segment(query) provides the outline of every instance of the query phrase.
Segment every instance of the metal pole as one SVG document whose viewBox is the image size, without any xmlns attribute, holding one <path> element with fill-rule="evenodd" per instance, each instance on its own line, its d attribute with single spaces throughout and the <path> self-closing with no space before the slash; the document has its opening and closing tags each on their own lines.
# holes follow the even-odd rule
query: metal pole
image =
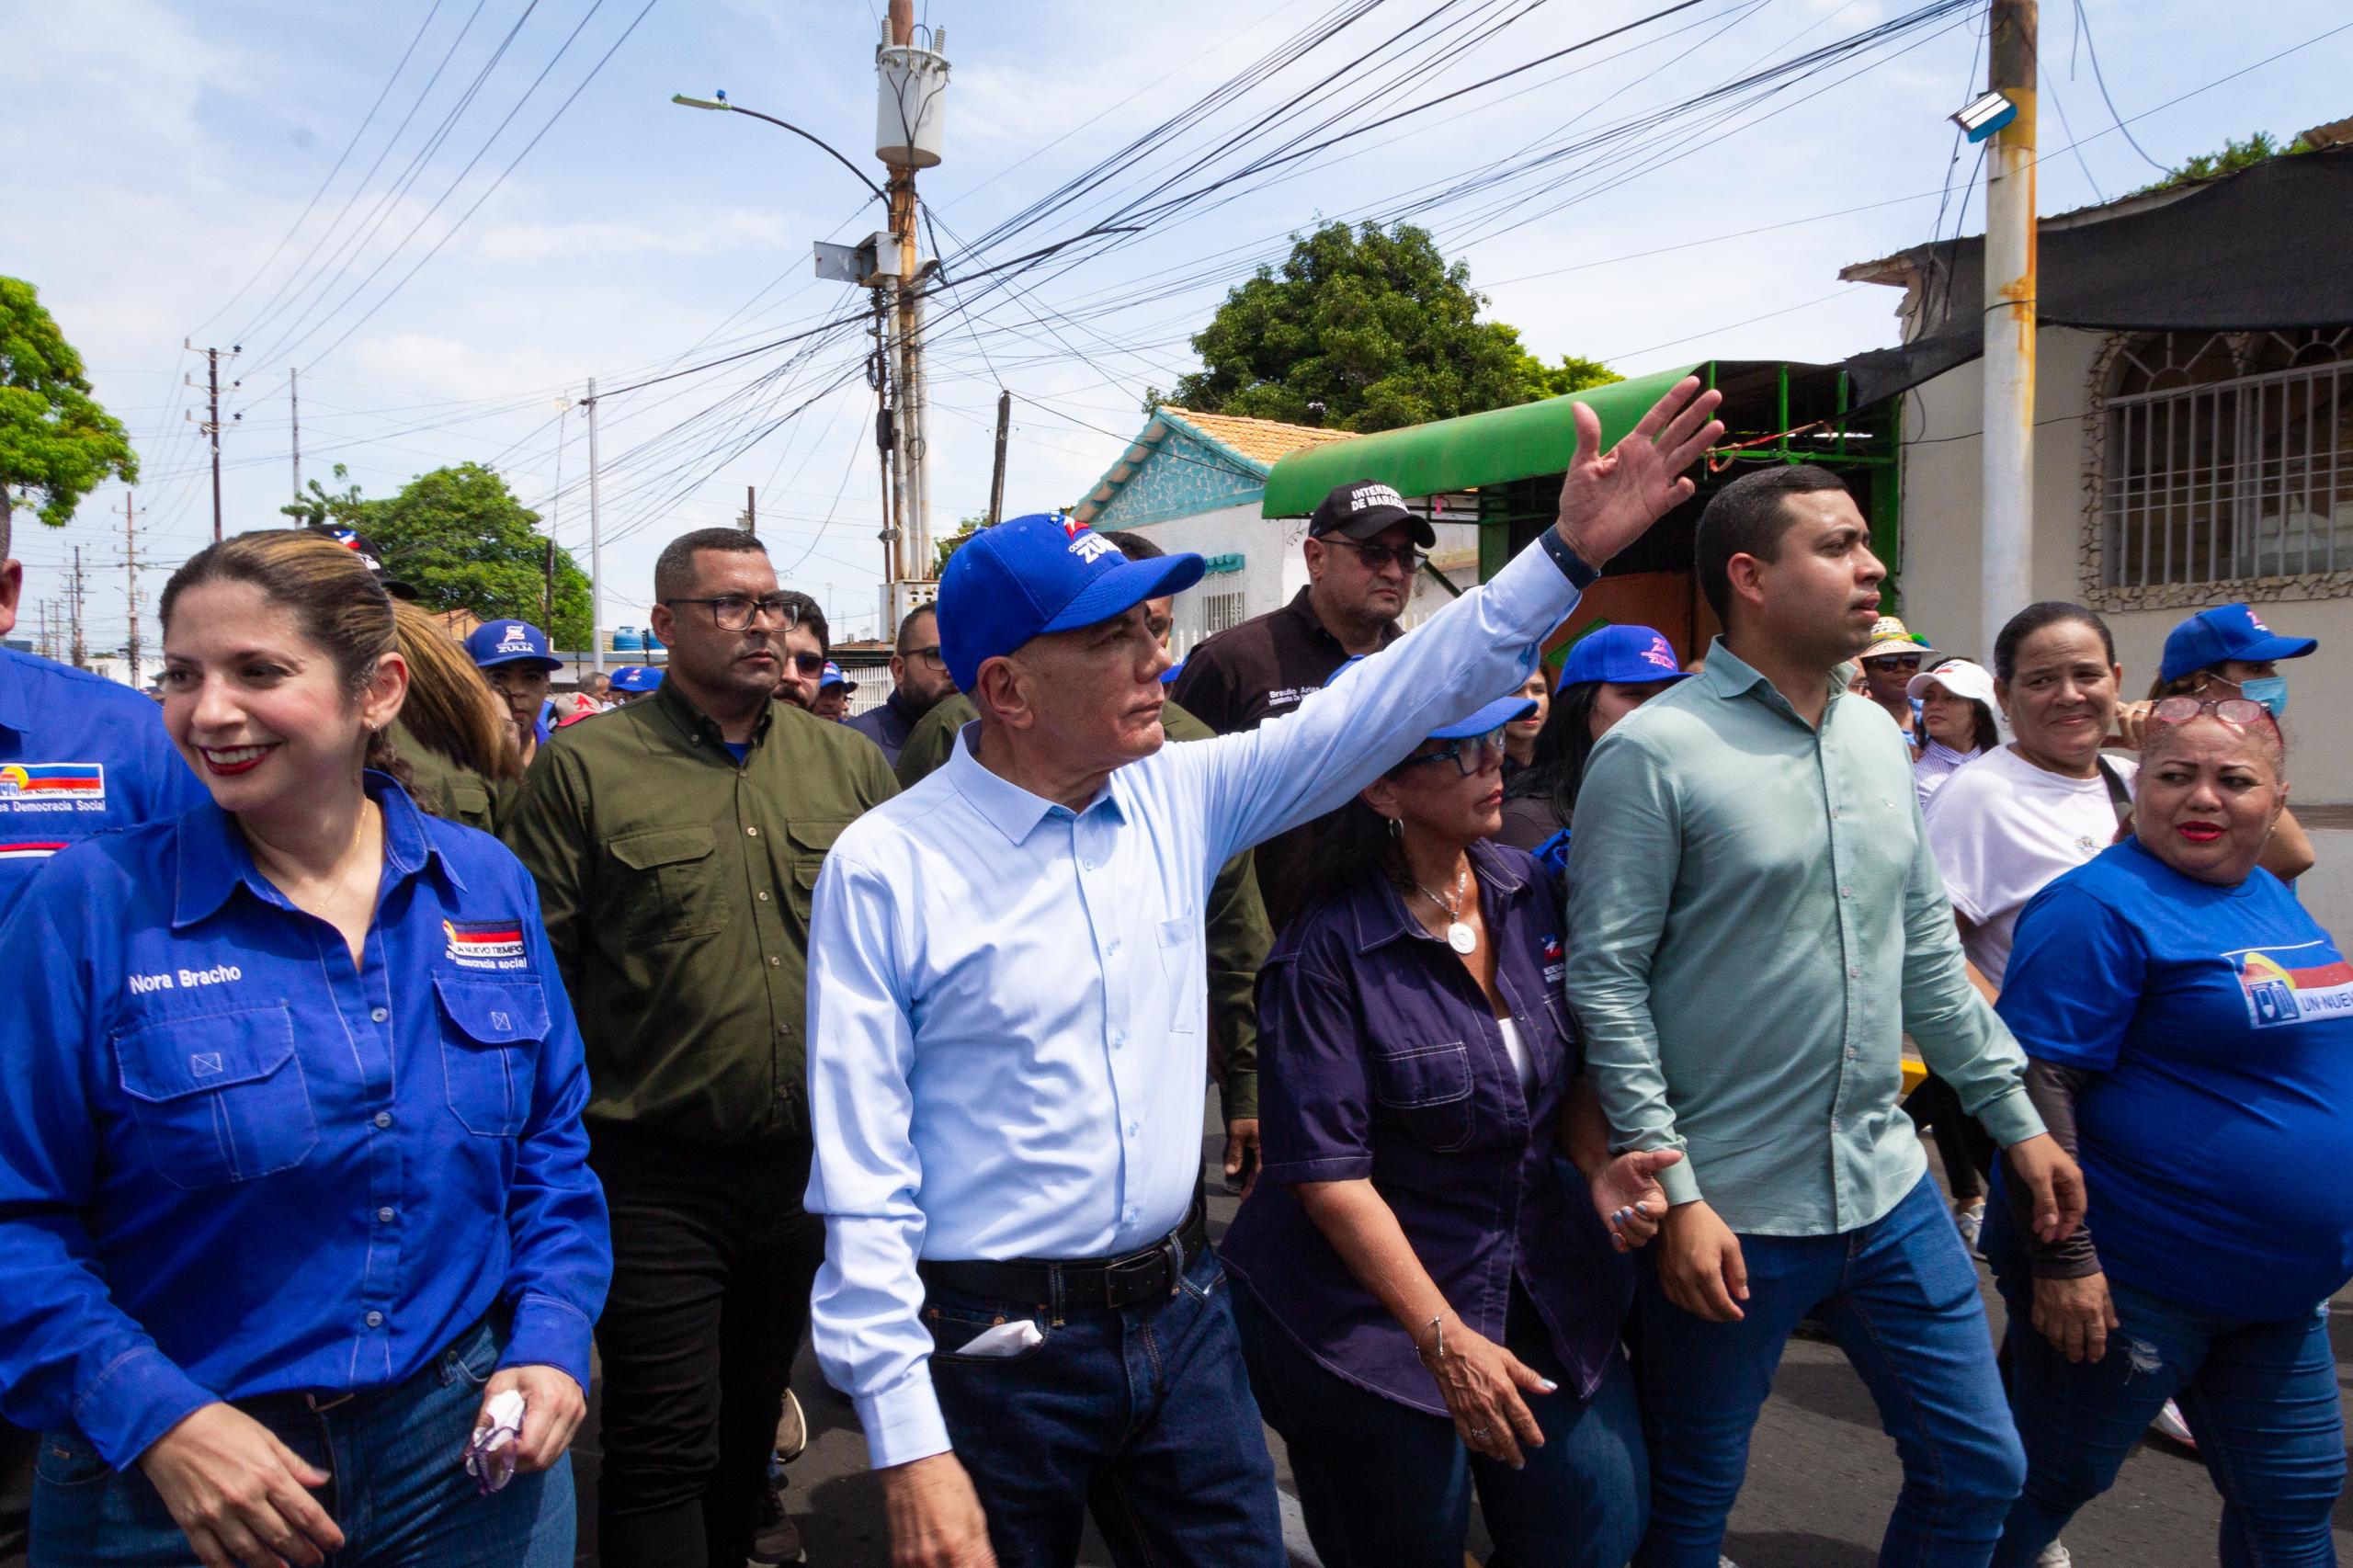
<svg viewBox="0 0 2353 1568">
<path fill-rule="evenodd" d="M 755 486 L 746 484 L 746 508 L 745 516 L 745 528 L 747 533 L 756 537 L 756 491 Z"/>
<path fill-rule="evenodd" d="M 210 469 L 214 540 L 219 543 L 223 538 L 219 411 L 218 407 L 219 387 L 218 377 L 219 353 L 217 349 L 208 348 L 209 378 L 209 417 L 207 426 L 210 443 Z"/>
<path fill-rule="evenodd" d="M 992 527 L 1001 520 L 1004 485 L 1006 463 L 1011 397 L 1009 391 L 1001 391 L 997 408 L 993 470 L 987 521 Z"/>
<path fill-rule="evenodd" d="M 2032 599 L 2034 426 L 2037 313 L 2036 86 L 2037 0 L 1992 0 L 1988 84 L 2017 106 L 2016 118 L 1996 134 L 1989 150 L 1984 302 L 1983 516 L 1979 648 L 1991 651 L 2002 624 Z"/>
<path fill-rule="evenodd" d="M 74 563 L 69 601 L 71 637 L 71 662 L 76 669 L 86 668 L 86 652 L 84 631 L 84 581 L 81 546 L 74 548 Z"/>
<path fill-rule="evenodd" d="M 141 686 L 142 658 L 138 586 L 138 572 L 133 501 L 131 494 L 125 491 L 126 589 L 128 631 L 126 649 L 131 685 L 135 688 Z"/>
<path fill-rule="evenodd" d="M 552 602 L 555 586 L 556 573 L 555 540 L 550 537 L 544 543 L 542 627 L 552 627 Z"/>
<path fill-rule="evenodd" d="M 301 462 L 299 413 L 299 370 L 290 367 L 290 405 L 291 416 L 291 438 L 293 493 L 299 501 L 302 486 Z"/>
<path fill-rule="evenodd" d="M 592 670 L 604 671 L 605 662 L 601 560 L 601 530 L 598 472 L 597 404 L 595 378 L 589 378 L 585 403 L 587 409 L 591 557 L 591 624 Z"/>
</svg>

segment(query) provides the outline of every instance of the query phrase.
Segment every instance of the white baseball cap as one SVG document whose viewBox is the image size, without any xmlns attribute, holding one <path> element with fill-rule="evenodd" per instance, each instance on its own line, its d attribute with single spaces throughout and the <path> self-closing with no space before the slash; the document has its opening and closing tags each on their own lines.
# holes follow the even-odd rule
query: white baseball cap
<svg viewBox="0 0 2353 1568">
<path fill-rule="evenodd" d="M 1923 698 L 1931 685 L 1940 686 L 1950 694 L 1984 704 L 2000 733 L 2008 734 L 2006 718 L 1995 694 L 1994 676 L 1983 666 L 1967 659 L 1948 658 L 1913 676 L 1906 685 L 1906 695 L 1915 701 Z"/>
</svg>

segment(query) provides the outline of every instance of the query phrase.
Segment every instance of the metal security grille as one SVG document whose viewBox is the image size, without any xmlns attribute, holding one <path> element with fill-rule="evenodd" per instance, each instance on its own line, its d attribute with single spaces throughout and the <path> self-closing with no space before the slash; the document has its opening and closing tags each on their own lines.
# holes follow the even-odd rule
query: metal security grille
<svg viewBox="0 0 2353 1568">
<path fill-rule="evenodd" d="M 1231 628 L 1245 619 L 1245 593 L 1235 592 L 1204 596 L 1202 603 L 1202 636 L 1206 638 Z"/>
<path fill-rule="evenodd" d="M 2107 403 L 2105 584 L 2119 588 L 2353 571 L 2353 363 L 2342 355 L 2353 343 L 2353 329 L 2288 333 L 2152 335 L 2128 348 L 2116 392 Z"/>
</svg>

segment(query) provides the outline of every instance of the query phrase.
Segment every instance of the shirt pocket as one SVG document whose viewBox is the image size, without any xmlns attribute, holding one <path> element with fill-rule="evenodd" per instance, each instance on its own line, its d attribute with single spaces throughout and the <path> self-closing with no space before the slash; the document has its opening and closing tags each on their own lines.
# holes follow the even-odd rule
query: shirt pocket
<svg viewBox="0 0 2353 1568">
<path fill-rule="evenodd" d="M 615 903 L 620 937 L 626 942 L 656 943 L 710 935 L 726 925 L 726 907 L 716 885 L 715 835 L 709 827 L 681 827 L 642 832 L 616 837 L 608 846 L 620 882 Z"/>
<path fill-rule="evenodd" d="M 282 1004 L 162 1021 L 118 1035 L 115 1042 L 119 1079 L 156 1172 L 176 1187 L 195 1189 L 255 1179 L 301 1165 L 319 1140 L 302 1062 L 296 1052 L 290 1010 Z"/>
<path fill-rule="evenodd" d="M 446 1099 L 450 1111 L 471 1134 L 489 1138 L 518 1137 L 528 1121 L 532 1100 L 539 1046 L 548 1033 L 550 1020 L 543 987 L 536 981 L 474 982 L 437 975 L 434 983 L 449 1027 L 439 1032 Z"/>
<path fill-rule="evenodd" d="M 794 822 L 785 824 L 782 835 L 789 847 L 784 869 L 787 901 L 805 932 L 813 911 L 813 893 L 825 857 L 848 824 L 847 820 L 813 822 Z"/>
<path fill-rule="evenodd" d="M 1412 1139 L 1428 1148 L 1439 1152 L 1463 1149 L 1472 1133 L 1472 1068 L 1467 1042 L 1392 1050 L 1376 1047 L 1370 1057 L 1370 1082 L 1375 1102 L 1388 1110 Z"/>
<path fill-rule="evenodd" d="M 1158 949 L 1170 1005 L 1170 1030 L 1177 1035 L 1198 1033 L 1200 1004 L 1206 989 L 1206 968 L 1202 949 L 1202 922 L 1199 914 L 1157 922 Z"/>
</svg>

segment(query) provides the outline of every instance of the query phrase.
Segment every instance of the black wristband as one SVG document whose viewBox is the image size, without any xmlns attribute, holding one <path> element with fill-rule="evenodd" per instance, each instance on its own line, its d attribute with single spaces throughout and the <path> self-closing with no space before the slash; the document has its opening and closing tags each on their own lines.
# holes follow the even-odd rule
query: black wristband
<svg viewBox="0 0 2353 1568">
<path fill-rule="evenodd" d="M 1547 527 L 1540 537 L 1542 547 L 1572 585 L 1582 592 L 1598 578 L 1599 572 L 1579 556 L 1562 536 L 1557 527 Z"/>
</svg>

